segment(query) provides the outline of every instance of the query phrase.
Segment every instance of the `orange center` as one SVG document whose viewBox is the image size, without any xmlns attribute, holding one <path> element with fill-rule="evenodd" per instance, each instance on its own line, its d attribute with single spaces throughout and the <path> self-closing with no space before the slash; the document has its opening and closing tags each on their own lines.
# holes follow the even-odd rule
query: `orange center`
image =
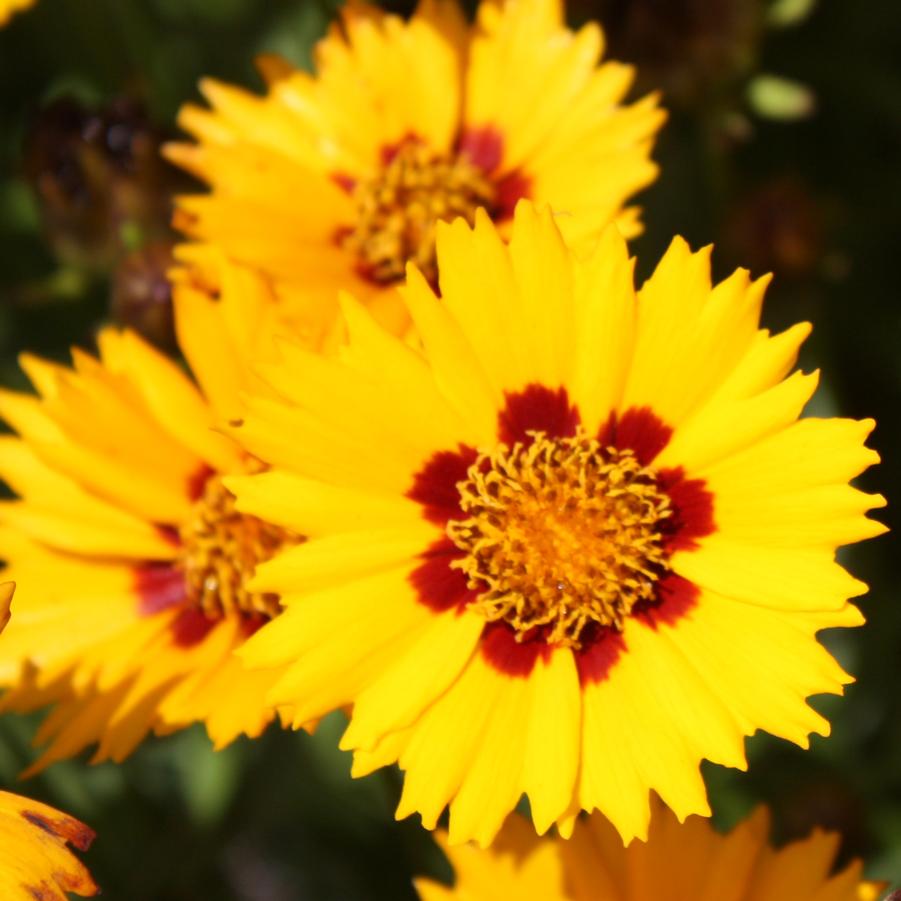
<svg viewBox="0 0 901 901">
<path fill-rule="evenodd" d="M 205 484 L 203 495 L 195 505 L 192 516 L 180 529 L 182 553 L 178 564 L 184 573 L 190 603 L 212 618 L 235 612 L 272 618 L 281 611 L 277 594 L 250 591 L 247 586 L 259 564 L 272 558 L 282 547 L 300 541 L 284 529 L 266 523 L 256 517 L 238 512 L 235 508 L 235 497 L 227 490 L 218 476 L 211 476 Z"/>
<path fill-rule="evenodd" d="M 495 189 L 489 178 L 478 168 L 463 158 L 434 153 L 417 141 L 409 140 L 402 143 L 376 176 L 357 185 L 354 192 L 358 213 L 356 225 L 342 240 L 342 245 L 356 255 L 362 271 L 376 282 L 387 284 L 403 279 L 407 262 L 415 263 L 429 282 L 435 284 L 437 280 L 436 229 L 438 223 L 462 217 L 470 224 L 474 223 L 476 210 L 480 207 L 491 208 L 495 198 Z"/>
<path fill-rule="evenodd" d="M 448 535 L 465 556 L 453 564 L 467 574 L 470 587 L 481 592 L 472 606 L 490 621 L 504 621 L 514 628 L 519 642 L 540 630 L 548 643 L 580 648 L 586 627 L 592 624 L 619 629 L 637 604 L 654 599 L 657 583 L 668 567 L 661 527 L 673 513 L 670 498 L 659 489 L 653 472 L 639 463 L 631 451 L 604 447 L 584 434 L 569 438 L 551 438 L 535 432 L 531 444 L 517 443 L 480 456 L 470 468 L 465 481 L 458 483 L 462 508 L 469 518 L 449 522 Z"/>
</svg>

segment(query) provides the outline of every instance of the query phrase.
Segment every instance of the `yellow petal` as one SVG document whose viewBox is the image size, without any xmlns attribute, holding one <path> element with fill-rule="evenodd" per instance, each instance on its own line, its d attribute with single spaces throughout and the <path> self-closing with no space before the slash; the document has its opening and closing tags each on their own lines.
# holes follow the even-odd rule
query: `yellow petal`
<svg viewBox="0 0 901 901">
<path fill-rule="evenodd" d="M 355 702 L 353 715 L 341 743 L 342 748 L 371 750 L 387 733 L 410 726 L 427 707 L 449 687 L 469 661 L 484 626 L 484 620 L 475 613 L 453 611 L 436 616 L 425 632 L 369 686 L 361 692 Z"/>
<path fill-rule="evenodd" d="M 312 538 L 335 533 L 357 532 L 364 529 L 409 527 L 415 531 L 422 522 L 422 505 L 401 496 L 371 493 L 367 490 L 340 486 L 298 476 L 283 470 L 272 470 L 251 476 L 233 476 L 224 480 L 226 487 L 236 494 L 239 510 L 265 518 L 269 521 L 292 529 L 299 534 Z"/>
<path fill-rule="evenodd" d="M 47 901 L 65 901 L 72 894 L 82 897 L 95 896 L 100 892 L 88 871 L 69 849 L 70 844 L 84 852 L 91 844 L 95 834 L 79 821 L 43 804 L 6 792 L 0 792 L 0 894 L 9 901 L 33 901 L 38 898 Z"/>
<path fill-rule="evenodd" d="M 581 731 L 581 694 L 572 652 L 568 649 L 557 649 L 545 660 L 538 659 L 529 681 L 531 697 L 522 776 L 522 786 L 529 799 L 533 819 L 538 833 L 544 833 L 570 804 L 574 791 L 579 763 L 579 739 Z"/>
</svg>

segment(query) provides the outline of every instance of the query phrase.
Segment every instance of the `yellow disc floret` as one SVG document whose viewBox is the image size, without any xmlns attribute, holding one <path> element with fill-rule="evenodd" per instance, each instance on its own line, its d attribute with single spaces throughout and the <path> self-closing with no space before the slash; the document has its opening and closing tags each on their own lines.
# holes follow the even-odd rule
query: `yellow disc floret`
<svg viewBox="0 0 901 901">
<path fill-rule="evenodd" d="M 657 580 L 667 571 L 667 557 L 661 526 L 672 514 L 671 500 L 659 487 L 653 471 L 639 463 L 632 451 L 605 447 L 584 434 L 568 438 L 553 438 L 534 432 L 532 444 L 516 443 L 479 456 L 458 487 L 461 507 L 468 517 L 448 524 L 448 535 L 465 556 L 455 562 L 480 594 L 472 606 L 490 621 L 505 621 L 515 630 L 517 641 L 533 635 L 538 628 L 548 643 L 580 648 L 585 628 L 591 624 L 619 629 L 636 604 L 654 600 Z"/>
<path fill-rule="evenodd" d="M 184 572 L 189 602 L 209 616 L 218 617 L 230 611 L 271 618 L 278 614 L 280 607 L 277 594 L 250 591 L 247 586 L 259 564 L 272 558 L 281 548 L 299 540 L 283 529 L 236 510 L 234 495 L 227 490 L 218 476 L 211 476 L 205 483 L 202 495 L 196 503 L 191 517 L 179 530 L 182 549 L 179 563 Z"/>
<path fill-rule="evenodd" d="M 436 154 L 420 142 L 411 139 L 404 142 L 390 155 L 381 171 L 372 179 L 359 182 L 353 190 L 358 212 L 357 223 L 342 236 L 342 246 L 356 254 L 361 272 L 378 283 L 386 284 L 402 279 L 408 262 L 414 262 L 432 284 L 437 280 L 435 245 L 437 222 L 463 217 L 472 225 L 478 207 L 492 208 L 496 189 L 487 176 L 464 157 Z"/>
</svg>

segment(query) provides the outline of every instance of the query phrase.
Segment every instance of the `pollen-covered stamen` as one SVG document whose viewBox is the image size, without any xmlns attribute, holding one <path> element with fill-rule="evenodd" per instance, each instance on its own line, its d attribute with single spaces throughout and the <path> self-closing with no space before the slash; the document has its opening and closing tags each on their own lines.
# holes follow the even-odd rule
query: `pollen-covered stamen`
<svg viewBox="0 0 901 901">
<path fill-rule="evenodd" d="M 272 618 L 280 612 L 278 595 L 250 591 L 247 586 L 259 564 L 271 559 L 284 545 L 298 543 L 298 539 L 283 529 L 236 510 L 234 495 L 226 489 L 219 477 L 215 475 L 206 480 L 201 498 L 196 502 L 192 516 L 180 529 L 181 553 L 177 564 L 184 574 L 189 603 L 212 618 L 235 612 Z"/>
<path fill-rule="evenodd" d="M 482 454 L 468 471 L 468 478 L 458 484 L 461 508 L 468 518 L 449 522 L 448 535 L 465 556 L 451 564 L 465 571 L 471 588 L 480 592 L 471 606 L 491 621 L 505 621 L 515 630 L 517 641 L 540 633 L 547 643 L 580 648 L 591 624 L 619 629 L 638 603 L 654 600 L 657 581 L 667 572 L 667 556 L 661 528 L 673 512 L 669 496 L 659 488 L 652 470 L 640 464 L 631 451 L 605 447 L 591 437 L 549 438 L 543 433 L 532 433 L 533 443 L 501 446 L 491 454 Z"/>
<path fill-rule="evenodd" d="M 392 154 L 377 177 L 357 184 L 354 190 L 358 213 L 356 225 L 341 236 L 341 245 L 357 256 L 361 271 L 378 283 L 390 283 L 404 278 L 406 262 L 414 262 L 432 284 L 438 279 L 435 248 L 437 223 L 462 217 L 473 225 L 478 207 L 492 208 L 496 188 L 483 171 L 463 157 L 435 153 L 419 141 L 411 139 L 402 143 Z"/>
</svg>

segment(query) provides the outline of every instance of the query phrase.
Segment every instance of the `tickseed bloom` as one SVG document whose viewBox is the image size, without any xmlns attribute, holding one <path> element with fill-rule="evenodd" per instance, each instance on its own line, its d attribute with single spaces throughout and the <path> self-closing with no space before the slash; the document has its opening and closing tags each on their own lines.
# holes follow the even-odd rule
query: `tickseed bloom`
<svg viewBox="0 0 901 901">
<path fill-rule="evenodd" d="M 0 791 L 0 895 L 6 901 L 67 901 L 73 894 L 83 897 L 92 897 L 100 893 L 86 868 L 68 849 L 69 844 L 83 851 L 88 849 L 94 838 L 94 833 L 77 820 L 47 806 L 20 796 Z"/>
<path fill-rule="evenodd" d="M 8 901 L 66 901 L 72 893 L 85 897 L 97 895 L 98 890 L 88 871 L 68 849 L 68 843 L 83 851 L 88 849 L 95 834 L 80 822 L 45 805 L 11 793 L 0 791 L 0 897 Z M 0 633 L 8 623 L 13 582 L 0 584 Z"/>
<path fill-rule="evenodd" d="M 310 538 L 260 566 L 251 590 L 279 593 L 286 610 L 257 633 L 240 652 L 254 668 L 286 668 L 268 695 L 272 704 L 292 706 L 298 724 L 351 702 L 355 710 L 341 745 L 354 751 L 357 776 L 397 760 L 406 774 L 398 816 L 419 812 L 430 829 L 450 802 L 450 840 L 489 842 L 524 792 L 539 832 L 556 821 L 567 834 L 579 809 L 601 809 L 627 840 L 646 833 L 651 788 L 680 816 L 709 812 L 699 761 L 745 767 L 744 737 L 760 728 L 806 747 L 810 733 L 827 734 L 829 724 L 804 702 L 812 693 L 841 693 L 849 678 L 815 638 L 820 629 L 863 622 L 847 599 L 866 590 L 833 560 L 836 546 L 883 532 L 864 512 L 884 502 L 846 483 L 879 458 L 862 444 L 873 422 L 797 418 L 816 387 L 817 375 L 789 374 L 809 327 L 801 324 L 773 337 L 757 325 L 766 280 L 752 282 L 744 270 L 712 287 L 708 251 L 693 253 L 678 239 L 637 294 L 626 245 L 612 226 L 588 257 L 568 250 L 550 211 L 520 203 L 508 246 L 483 212 L 472 229 L 461 219 L 438 230 L 441 299 L 413 266 L 402 292 L 422 345 L 389 336 L 357 302 L 344 299 L 349 344 L 337 360 L 284 345 L 282 362 L 258 369 L 273 395 L 250 399 L 238 438 L 270 471 L 224 482 L 238 496 L 238 509 Z"/>
<path fill-rule="evenodd" d="M 462 217 L 472 223 L 476 209 L 485 209 L 506 233 L 518 198 L 529 197 L 551 204 L 571 242 L 593 239 L 614 217 L 629 235 L 638 231 L 638 210 L 623 203 L 655 178 L 657 168 L 649 159 L 654 136 L 664 117 L 654 97 L 623 105 L 635 72 L 616 61 L 599 65 L 604 42 L 600 27 L 591 23 L 575 33 L 565 27 L 561 0 L 483 0 L 473 26 L 466 23 L 457 0 L 423 0 L 409 22 L 363 2 L 349 2 L 327 36 L 315 47 L 316 74 L 311 75 L 268 57 L 259 62 L 268 87 L 263 97 L 208 79 L 200 85 L 211 109 L 188 105 L 180 112 L 180 125 L 198 141 L 169 146 L 168 157 L 209 184 L 208 195 L 181 198 L 177 221 L 190 235 L 219 245 L 236 259 L 272 277 L 279 286 L 299 286 L 320 308 L 334 311 L 337 288 L 350 289 L 386 323 L 402 329 L 393 285 L 403 280 L 407 262 L 414 262 L 431 282 L 436 279 L 435 240 L 437 222 Z"/>
<path fill-rule="evenodd" d="M 0 391 L 0 414 L 19 435 L 0 437 L 0 473 L 19 497 L 0 504 L 0 537 L 9 577 L 18 580 L 17 615 L 0 642 L 0 684 L 10 687 L 2 702 L 5 708 L 23 711 L 53 705 L 38 735 L 38 743 L 50 743 L 37 768 L 98 743 L 95 760 L 122 760 L 150 730 L 161 734 L 201 720 L 218 747 L 242 734 L 257 736 L 272 716 L 262 705 L 271 674 L 246 674 L 232 651 L 280 609 L 278 596 L 247 587 L 257 564 L 300 539 L 292 533 L 236 511 L 222 476 L 256 470 L 260 465 L 216 429 L 237 413 L 237 393 L 249 384 L 248 357 L 264 353 L 276 304 L 261 280 L 201 248 L 188 251 L 191 265 L 176 277 L 175 302 L 179 342 L 196 381 L 132 332 L 107 327 L 98 337 L 99 358 L 74 350 L 72 368 L 24 356 L 21 361 L 39 396 Z"/>
<path fill-rule="evenodd" d="M 31 7 L 37 0 L 0 0 L 0 27 L 5 26 L 15 14 Z"/>
<path fill-rule="evenodd" d="M 854 862 L 838 873 L 833 870 L 840 836 L 820 831 L 777 850 L 768 845 L 769 813 L 762 807 L 726 835 L 718 834 L 706 820 L 694 816 L 682 823 L 659 802 L 655 804 L 647 843 L 635 841 L 626 848 L 613 827 L 599 813 L 577 823 L 571 842 L 538 839 L 519 816 L 510 816 L 493 847 L 485 851 L 470 845 L 448 847 L 444 833 L 435 834 L 455 869 L 456 879 L 452 889 L 427 880 L 416 880 L 421 901 L 488 901 L 499 897 L 541 901 L 724 901 L 878 901 L 885 887 L 862 879 L 861 862 Z"/>
</svg>

